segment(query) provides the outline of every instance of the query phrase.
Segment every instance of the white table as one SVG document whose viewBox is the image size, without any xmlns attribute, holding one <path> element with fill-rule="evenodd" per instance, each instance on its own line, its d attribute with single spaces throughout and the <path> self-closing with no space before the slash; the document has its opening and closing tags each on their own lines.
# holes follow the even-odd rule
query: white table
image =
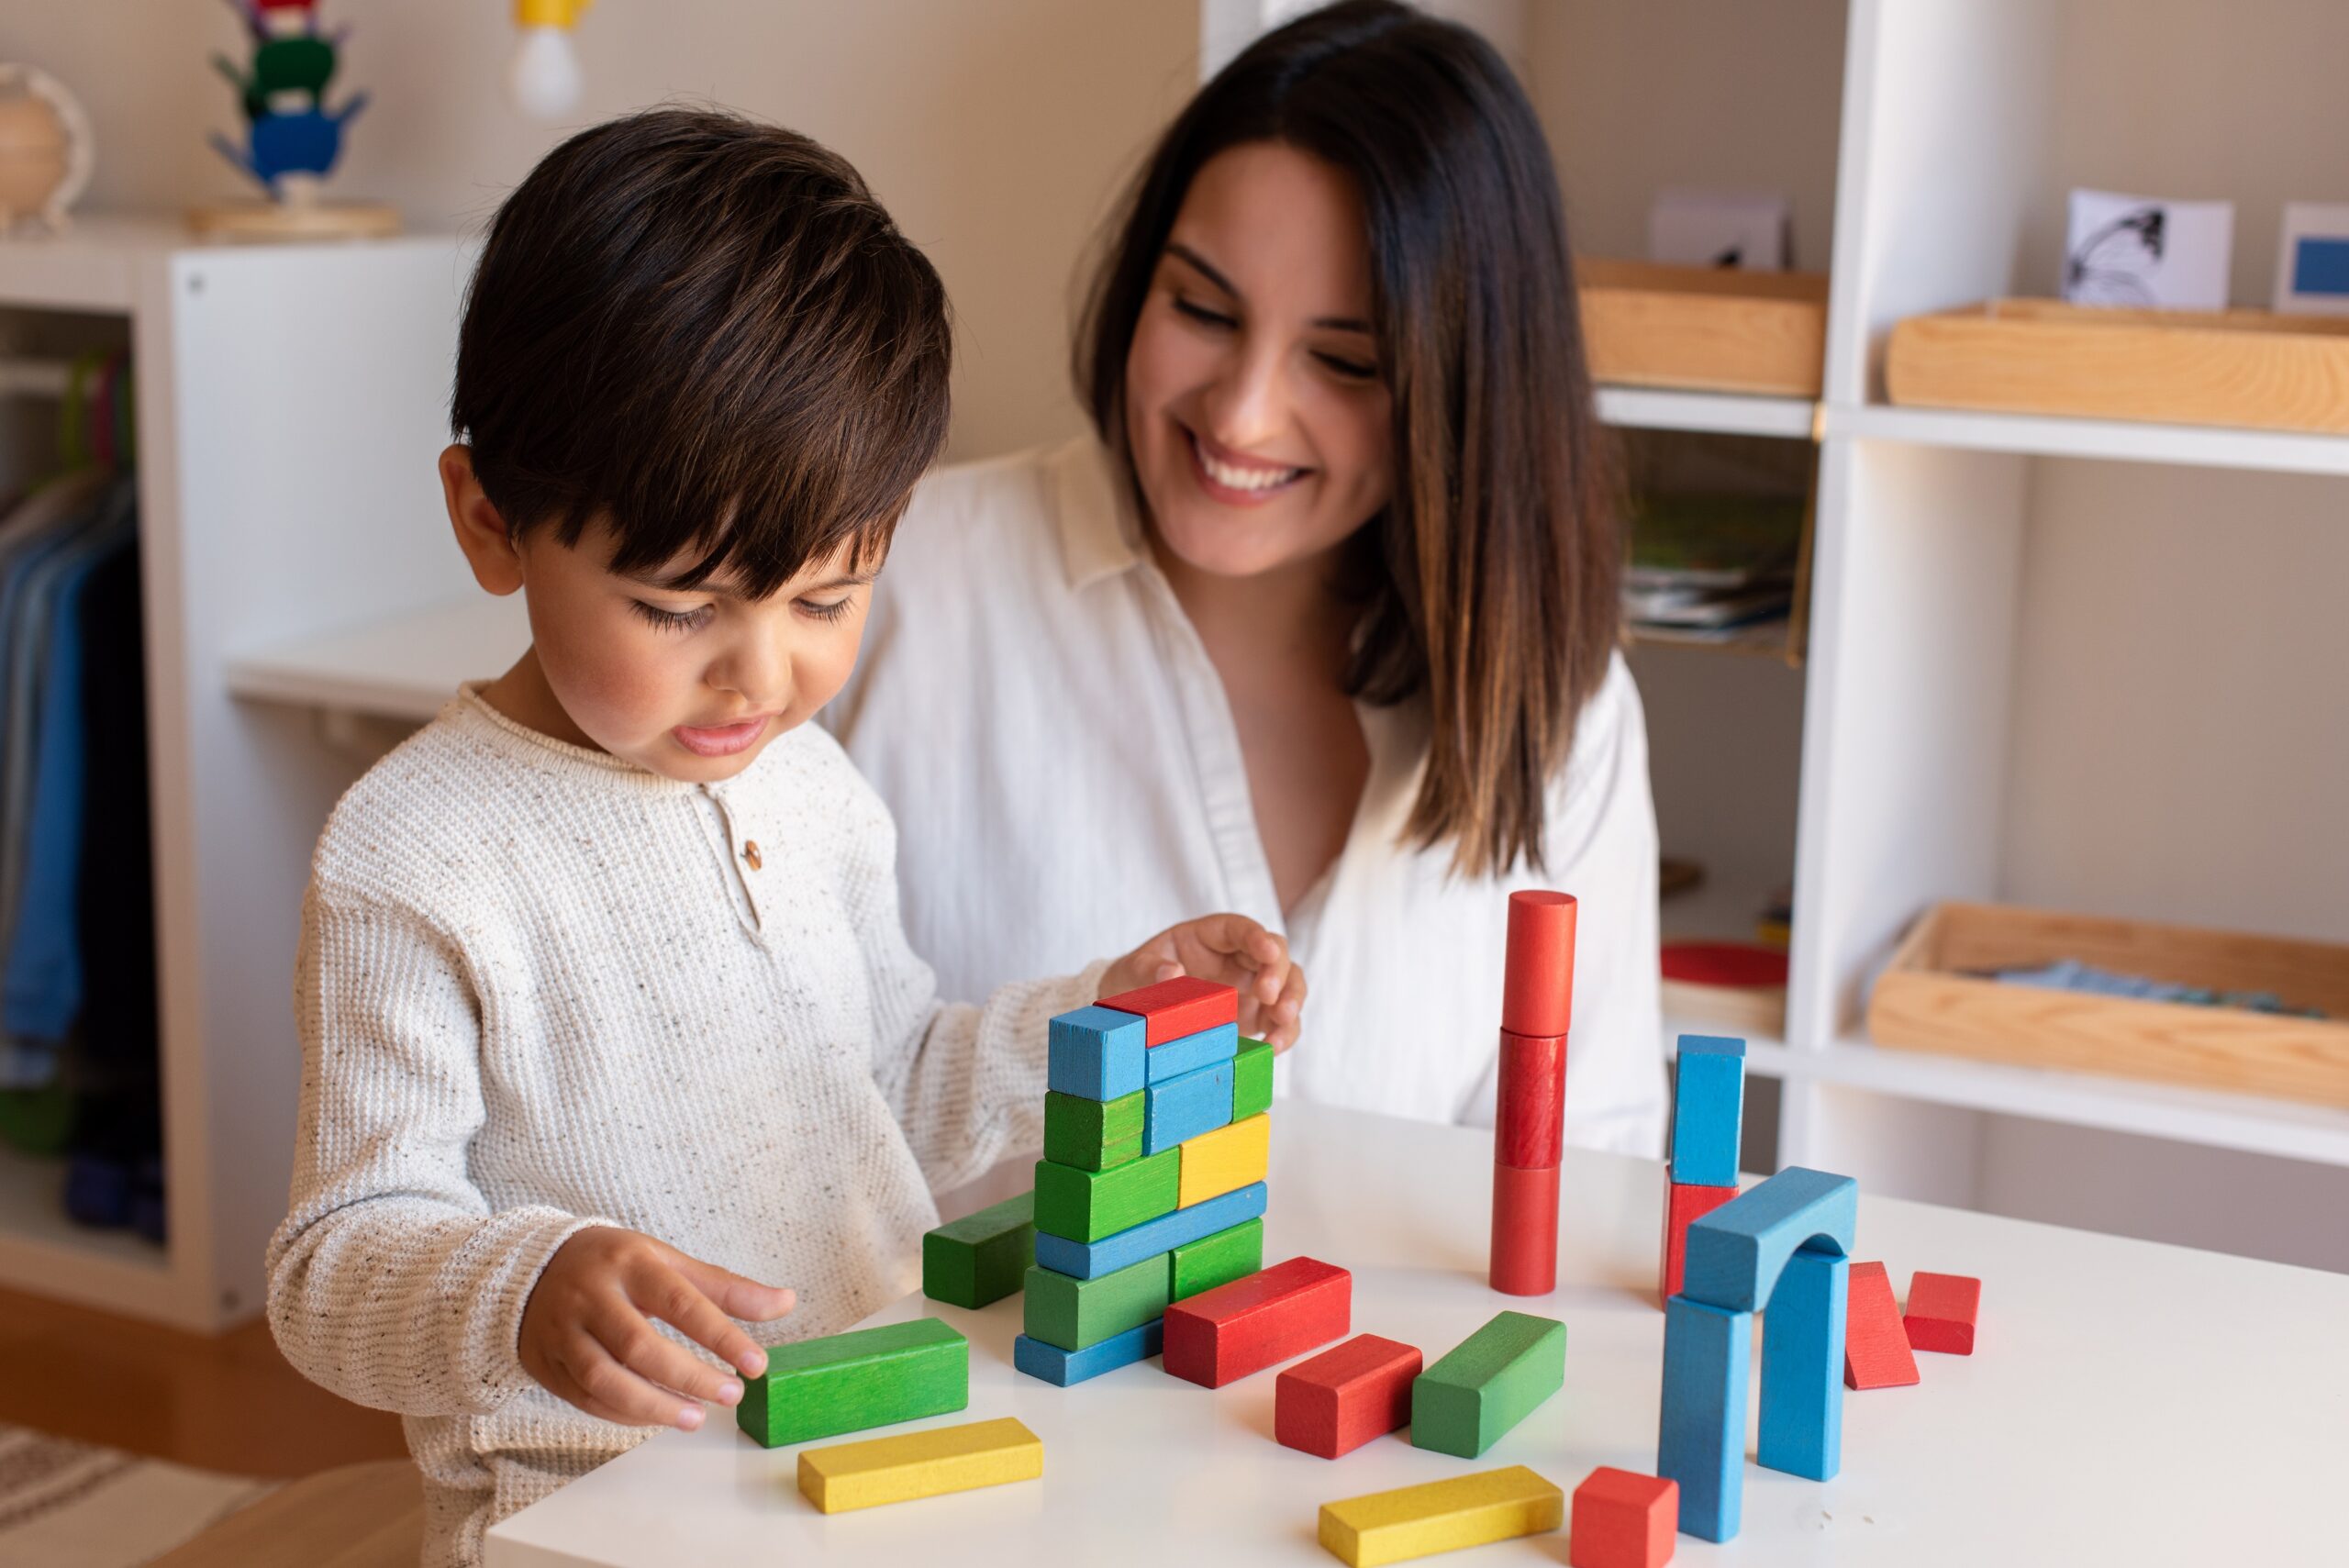
<svg viewBox="0 0 2349 1568">
<path fill-rule="evenodd" d="M 1477 1462 L 1420 1451 L 1394 1436 L 1330 1462 L 1272 1440 L 1274 1371 L 1210 1393 L 1143 1362 L 1063 1391 L 1012 1372 L 1019 1297 L 972 1313 L 912 1297 L 874 1316 L 877 1323 L 932 1313 L 972 1340 L 970 1408 L 926 1426 L 1015 1415 L 1045 1442 L 1043 1480 L 831 1517 L 819 1516 L 796 1491 L 796 1449 L 759 1450 L 718 1410 L 700 1433 L 665 1432 L 489 1532 L 488 1568 L 670 1568 L 670 1564 L 953 1563 L 955 1568 L 1040 1568 L 1045 1564 L 1332 1564 L 1314 1535 L 1321 1502 L 1498 1465 L 1526 1463 L 1570 1493 L 1597 1464 L 1653 1472 L 1663 1318 L 1653 1299 L 1664 1174 L 1655 1163 L 1569 1150 L 1564 1164 L 1560 1289 L 1547 1299 L 1504 1298 L 1485 1286 L 1491 1135 L 1283 1103 L 1275 1106 L 1267 1261 L 1306 1252 L 1354 1271 L 1353 1326 L 1420 1346 L 1431 1362 L 1504 1307 L 1558 1316 L 1569 1328 L 1564 1388 Z M 2349 1562 L 2349 1517 L 2337 1499 L 2349 1476 L 2349 1277 L 1862 1195 L 1855 1258 L 1885 1260 L 1899 1294 L 1916 1268 L 1981 1276 L 1984 1313 L 1974 1357 L 1920 1354 L 1921 1385 L 1846 1396 L 1842 1474 L 1824 1485 L 1746 1466 L 1742 1532 L 1720 1547 L 1680 1536 L 1678 1563 L 2300 1563 Z M 1475 1562 L 1563 1562 L 1564 1533 L 1479 1548 Z"/>
</svg>

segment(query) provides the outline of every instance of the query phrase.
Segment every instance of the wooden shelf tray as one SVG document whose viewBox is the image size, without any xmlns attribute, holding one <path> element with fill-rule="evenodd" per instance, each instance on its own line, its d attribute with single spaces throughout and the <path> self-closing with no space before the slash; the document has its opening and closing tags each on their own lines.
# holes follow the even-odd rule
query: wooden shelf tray
<svg viewBox="0 0 2349 1568">
<path fill-rule="evenodd" d="M 2349 318 L 2279 315 L 2252 310 L 2204 313 L 2079 306 L 2042 299 L 2003 299 L 1962 310 L 1914 317 L 1896 325 L 1885 362 L 1887 395 L 1896 405 L 2329 433 L 2349 433 Z"/>
<path fill-rule="evenodd" d="M 1594 381 L 1604 384 L 1818 398 L 1822 385 L 1827 290 L 1824 275 L 1703 268 L 1586 259 L 1576 262 L 1586 350 Z"/>
<path fill-rule="evenodd" d="M 1904 940 L 1868 1002 L 1868 1031 L 1877 1046 L 2216 1088 L 2349 1107 L 2349 947 L 1981 905 L 1945 903 L 1928 912 Z M 2328 1017 L 2313 1019 L 2237 1008 L 2126 999 L 1995 981 L 1978 972 L 2037 967 L 2065 959 L 2118 973 L 2216 990 L 2272 993 L 2288 1006 L 2320 1009 Z"/>
</svg>

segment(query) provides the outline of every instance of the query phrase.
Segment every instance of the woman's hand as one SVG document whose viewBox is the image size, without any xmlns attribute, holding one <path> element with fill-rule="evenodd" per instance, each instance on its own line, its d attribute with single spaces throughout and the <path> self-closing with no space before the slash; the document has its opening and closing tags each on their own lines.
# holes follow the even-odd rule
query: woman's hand
<svg viewBox="0 0 2349 1568">
<path fill-rule="evenodd" d="M 570 1236 L 549 1261 L 526 1304 L 519 1329 L 519 1356 L 525 1370 L 547 1390 L 594 1417 L 628 1425 L 673 1425 L 690 1431 L 703 1423 L 702 1400 L 734 1407 L 743 1396 L 742 1383 L 703 1362 L 654 1329 L 651 1319 L 664 1321 L 749 1377 L 764 1372 L 767 1354 L 729 1318 L 768 1321 L 787 1314 L 796 1303 L 793 1290 L 766 1286 L 696 1259 L 645 1235 L 615 1227 L 592 1227 Z"/>
<path fill-rule="evenodd" d="M 1102 994 L 1108 996 L 1186 974 L 1234 986 L 1240 993 L 1240 1030 L 1243 1036 L 1265 1040 L 1279 1052 L 1296 1043 L 1307 987 L 1303 971 L 1291 961 L 1285 939 L 1243 916 L 1226 913 L 1184 922 L 1161 932 L 1111 965 L 1102 979 Z"/>
</svg>

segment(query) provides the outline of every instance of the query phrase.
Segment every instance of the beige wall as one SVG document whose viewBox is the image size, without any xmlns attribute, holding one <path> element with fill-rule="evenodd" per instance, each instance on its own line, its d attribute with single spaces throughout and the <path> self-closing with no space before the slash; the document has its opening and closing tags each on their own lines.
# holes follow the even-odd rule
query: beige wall
<svg viewBox="0 0 2349 1568">
<path fill-rule="evenodd" d="M 1079 428 L 1063 372 L 1072 279 L 1099 217 L 1152 135 L 1180 105 L 1195 81 L 1198 10 L 1191 0 L 599 0 L 576 35 L 588 90 L 578 124 L 673 96 L 717 101 L 806 130 L 852 159 L 943 272 L 959 317 L 955 456 L 982 455 L 1052 438 Z M 417 228 L 474 228 L 563 130 L 526 121 L 505 103 L 501 80 L 515 38 L 506 0 L 323 0 L 326 19 L 355 28 L 337 92 L 363 87 L 374 102 L 354 127 L 335 191 L 398 203 Z M 100 143 L 90 207 L 176 207 L 191 198 L 238 194 L 241 183 L 205 143 L 209 130 L 239 131 L 230 93 L 206 62 L 213 50 L 239 50 L 242 26 L 217 0 L 11 0 L 0 8 L 0 58 L 33 62 L 64 80 L 89 106 Z"/>
</svg>

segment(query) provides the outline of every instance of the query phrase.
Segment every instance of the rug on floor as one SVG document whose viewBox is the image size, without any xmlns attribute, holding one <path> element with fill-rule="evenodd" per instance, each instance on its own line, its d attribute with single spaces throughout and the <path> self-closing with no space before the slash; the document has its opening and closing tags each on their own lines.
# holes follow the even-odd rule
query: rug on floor
<svg viewBox="0 0 2349 1568">
<path fill-rule="evenodd" d="M 0 1426 L 0 1568 L 137 1568 L 193 1538 L 215 1522 L 268 1493 L 276 1484 L 151 1460 L 119 1450 L 75 1442 L 21 1428 Z"/>
</svg>

